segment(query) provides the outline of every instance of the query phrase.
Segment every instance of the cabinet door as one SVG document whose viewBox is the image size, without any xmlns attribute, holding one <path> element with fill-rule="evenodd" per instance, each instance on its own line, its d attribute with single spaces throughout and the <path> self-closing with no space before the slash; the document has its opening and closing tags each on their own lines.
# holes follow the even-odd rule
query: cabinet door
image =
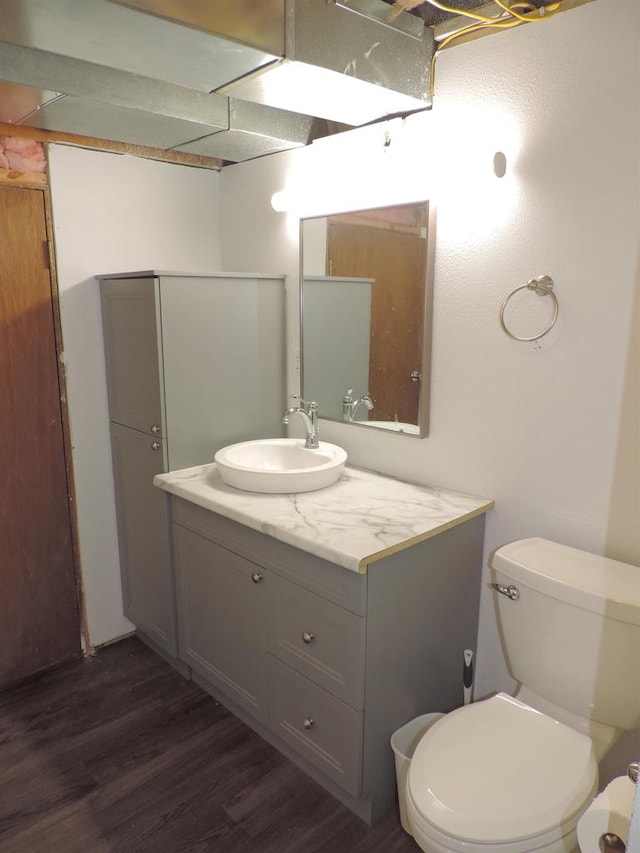
<svg viewBox="0 0 640 853">
<path fill-rule="evenodd" d="M 168 500 L 165 493 L 153 486 L 153 477 L 164 470 L 165 442 L 135 430 L 111 423 L 112 448 L 124 607 L 125 615 L 164 650 L 175 657 L 177 652 L 174 587 L 170 556 Z"/>
<path fill-rule="evenodd" d="M 101 285 L 102 314 L 110 416 L 110 420 L 150 434 L 165 436 L 163 390 L 161 379 L 161 368 L 158 284 L 155 278 L 102 280 Z"/>
<path fill-rule="evenodd" d="M 284 280 L 242 276 L 182 277 L 177 275 L 160 277 L 167 433 L 169 437 L 169 465 L 172 470 L 213 462 L 215 452 L 223 446 L 245 440 L 283 435 L 282 414 L 285 407 L 285 375 Z"/>
<path fill-rule="evenodd" d="M 176 570 L 180 658 L 259 721 L 267 723 L 268 667 L 266 632 L 266 593 L 269 581 L 268 573 L 257 565 L 175 524 L 173 528 L 174 557 Z"/>
</svg>

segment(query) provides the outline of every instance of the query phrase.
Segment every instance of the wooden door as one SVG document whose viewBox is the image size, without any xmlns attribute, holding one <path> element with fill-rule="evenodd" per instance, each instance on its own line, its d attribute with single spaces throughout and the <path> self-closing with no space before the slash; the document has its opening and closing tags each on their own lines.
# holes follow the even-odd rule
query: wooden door
<svg viewBox="0 0 640 853">
<path fill-rule="evenodd" d="M 80 625 L 73 551 L 51 281 L 49 276 L 44 193 L 37 189 L 0 186 L 0 473 L 0 687 L 81 654 Z"/>
<path fill-rule="evenodd" d="M 370 414 L 370 419 L 418 423 L 421 383 L 411 380 L 411 373 L 422 371 L 422 356 L 426 263 L 424 238 L 419 234 L 367 224 L 330 223 L 328 230 L 328 255 L 331 275 L 336 276 L 372 278 L 369 393 L 374 402 L 374 409 Z"/>
</svg>

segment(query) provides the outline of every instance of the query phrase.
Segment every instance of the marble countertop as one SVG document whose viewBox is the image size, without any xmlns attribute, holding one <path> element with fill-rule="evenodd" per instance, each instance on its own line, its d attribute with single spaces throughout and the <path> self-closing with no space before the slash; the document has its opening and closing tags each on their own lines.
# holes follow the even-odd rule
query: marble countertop
<svg viewBox="0 0 640 853">
<path fill-rule="evenodd" d="M 281 541 L 353 571 L 364 573 L 368 564 L 431 537 L 488 511 L 493 505 L 493 501 L 442 489 L 412 484 L 370 471 L 347 466 L 340 480 L 334 485 L 317 491 L 285 495 L 245 492 L 226 485 L 220 477 L 215 462 L 207 465 L 156 475 L 154 485 L 163 490 Z"/>
</svg>

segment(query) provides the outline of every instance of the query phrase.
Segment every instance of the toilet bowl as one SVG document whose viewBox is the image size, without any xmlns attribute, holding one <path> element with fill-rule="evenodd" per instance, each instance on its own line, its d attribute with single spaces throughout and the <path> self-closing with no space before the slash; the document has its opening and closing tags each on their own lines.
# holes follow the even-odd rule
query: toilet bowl
<svg viewBox="0 0 640 853">
<path fill-rule="evenodd" d="M 640 587 L 637 568 L 539 538 L 513 542 L 495 551 L 491 563 L 497 615 L 510 674 L 520 685 L 517 699 L 503 693 L 445 714 L 423 735 L 411 759 L 404 790 L 408 829 L 424 853 L 577 853 L 576 823 L 590 804 L 598 786 L 598 763 L 622 731 L 640 727 Z"/>
<path fill-rule="evenodd" d="M 438 721 L 421 739 L 412 758 L 406 784 L 406 808 L 412 834 L 421 849 L 430 853 L 529 853 L 534 850 L 549 853 L 568 853 L 577 849 L 576 830 L 577 821 L 592 799 L 597 787 L 598 768 L 591 739 L 503 693 L 489 699 L 458 709 Z"/>
</svg>

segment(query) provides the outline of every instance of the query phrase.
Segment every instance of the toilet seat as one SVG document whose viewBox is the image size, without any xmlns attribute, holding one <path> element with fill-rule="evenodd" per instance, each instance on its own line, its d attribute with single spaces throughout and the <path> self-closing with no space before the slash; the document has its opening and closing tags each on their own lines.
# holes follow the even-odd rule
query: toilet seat
<svg viewBox="0 0 640 853">
<path fill-rule="evenodd" d="M 407 780 L 407 807 L 417 829 L 433 836 L 454 839 L 461 850 L 471 850 L 477 843 L 512 850 L 543 849 L 538 842 L 544 837 L 553 838 L 574 830 L 578 819 L 597 789 L 598 770 L 591 741 L 587 736 L 560 723 L 505 694 L 499 694 L 490 699 L 460 708 L 444 717 L 425 733 L 412 757 Z"/>
</svg>

